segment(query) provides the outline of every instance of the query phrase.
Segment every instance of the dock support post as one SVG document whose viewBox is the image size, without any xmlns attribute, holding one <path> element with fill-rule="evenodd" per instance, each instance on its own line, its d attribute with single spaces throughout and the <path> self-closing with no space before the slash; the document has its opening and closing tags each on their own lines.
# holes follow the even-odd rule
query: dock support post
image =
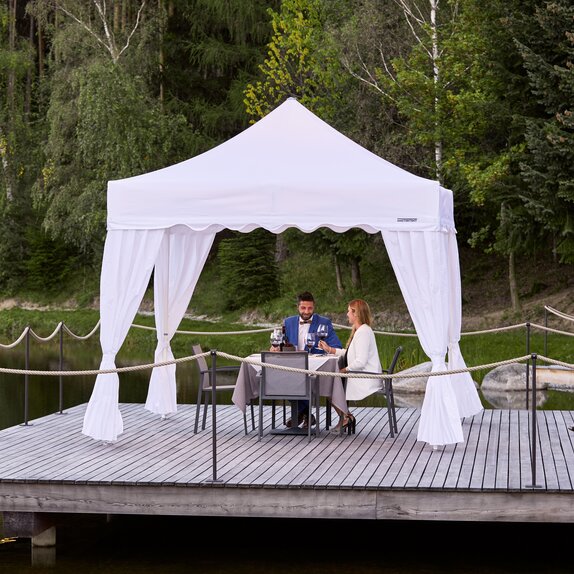
<svg viewBox="0 0 574 574">
<path fill-rule="evenodd" d="M 4 530 L 4 536 L 11 537 L 31 538 L 31 558 L 32 566 L 54 566 L 56 561 L 56 528 L 54 519 L 52 515 L 48 513 L 20 512 L 3 512 Z"/>
</svg>

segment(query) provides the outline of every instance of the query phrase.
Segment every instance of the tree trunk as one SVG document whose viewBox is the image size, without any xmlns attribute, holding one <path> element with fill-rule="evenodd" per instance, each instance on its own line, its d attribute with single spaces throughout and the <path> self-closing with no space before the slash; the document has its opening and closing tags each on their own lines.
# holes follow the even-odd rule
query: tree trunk
<svg viewBox="0 0 574 574">
<path fill-rule="evenodd" d="M 336 281 L 337 289 L 339 294 L 344 294 L 344 288 L 341 271 L 340 264 L 338 257 L 334 254 L 334 264 L 336 277 Z"/>
<path fill-rule="evenodd" d="M 512 308 L 514 312 L 520 312 L 521 306 L 518 294 L 518 288 L 516 279 L 515 264 L 515 258 L 514 253 L 512 250 L 509 255 L 509 283 L 511 300 Z"/>
<path fill-rule="evenodd" d="M 288 255 L 288 249 L 283 234 L 276 234 L 275 255 L 275 263 L 281 263 L 285 261 Z"/>
<path fill-rule="evenodd" d="M 159 99 L 160 105 L 163 110 L 164 96 L 164 63 L 165 59 L 163 42 L 164 38 L 164 22 L 163 5 L 162 0 L 158 0 L 158 12 L 160 17 L 159 46 L 159 52 L 158 56 L 159 62 Z"/>
<path fill-rule="evenodd" d="M 362 282 L 360 268 L 360 260 L 357 258 L 352 258 L 350 262 L 351 270 L 351 277 L 352 285 L 356 288 L 362 288 Z"/>
<path fill-rule="evenodd" d="M 27 71 L 26 80 L 25 100 L 24 105 L 24 112 L 26 121 L 29 121 L 29 117 L 31 109 L 32 93 L 32 81 L 33 67 L 29 67 Z M 29 48 L 32 54 L 35 48 L 34 43 L 35 25 L 35 21 L 32 16 L 28 16 L 29 22 Z"/>
<path fill-rule="evenodd" d="M 432 36 L 432 53 L 433 75 L 435 95 L 434 96 L 434 112 L 436 120 L 436 126 L 438 134 L 439 101 L 438 97 L 439 89 L 440 71 L 438 65 L 439 56 L 438 35 L 436 18 L 438 6 L 438 0 L 430 0 L 431 6 L 431 15 L 430 13 Z M 443 148 L 441 139 L 435 140 L 435 152 L 436 178 L 441 184 L 442 172 L 442 158 Z"/>
</svg>

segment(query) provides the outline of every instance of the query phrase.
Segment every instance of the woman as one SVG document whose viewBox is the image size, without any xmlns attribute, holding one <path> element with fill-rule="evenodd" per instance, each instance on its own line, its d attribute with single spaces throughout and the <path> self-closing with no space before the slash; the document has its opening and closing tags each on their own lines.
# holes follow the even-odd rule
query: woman
<svg viewBox="0 0 574 574">
<path fill-rule="evenodd" d="M 382 369 L 380 361 L 374 333 L 371 327 L 373 320 L 369 306 L 366 301 L 359 299 L 354 299 L 348 305 L 347 317 L 352 329 L 345 349 L 336 349 L 321 340 L 318 346 L 326 352 L 340 357 L 346 354 L 347 366 L 339 371 L 344 373 L 354 371 L 359 372 L 363 371 L 381 373 Z M 377 391 L 382 386 L 382 379 L 352 378 L 347 378 L 346 391 L 346 399 L 353 401 L 361 400 Z M 338 425 L 334 427 L 333 432 L 338 432 L 342 428 L 354 434 L 356 422 L 355 418 L 350 412 L 344 413 L 336 408 L 340 418 Z"/>
</svg>

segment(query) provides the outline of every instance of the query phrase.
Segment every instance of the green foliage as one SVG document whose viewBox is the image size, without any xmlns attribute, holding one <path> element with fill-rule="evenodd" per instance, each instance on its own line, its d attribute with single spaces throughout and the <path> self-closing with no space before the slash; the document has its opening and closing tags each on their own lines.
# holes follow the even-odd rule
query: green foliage
<svg viewBox="0 0 574 574">
<path fill-rule="evenodd" d="M 221 264 L 221 275 L 224 294 L 226 298 L 226 308 L 231 309 L 239 309 L 264 303 L 278 294 L 278 288 L 277 269 L 274 258 L 275 236 L 261 228 L 245 234 L 237 234 L 235 238 L 223 240 L 219 247 L 219 256 Z"/>
<path fill-rule="evenodd" d="M 574 263 L 574 51 L 574 36 L 572 32 L 572 22 L 574 18 L 574 8 L 568 0 L 558 0 L 554 2 L 538 5 L 535 12 L 536 33 L 525 38 L 525 32 L 531 29 L 517 29 L 525 39 L 518 44 L 526 68 L 532 93 L 543 110 L 541 117 L 529 117 L 526 122 L 526 135 L 527 151 L 521 166 L 521 172 L 529 188 L 526 197 L 526 207 L 540 224 L 557 238 L 557 252 L 565 262 Z"/>
<path fill-rule="evenodd" d="M 174 0 L 172 16 L 168 20 L 164 42 L 165 58 L 163 81 L 167 106 L 182 113 L 203 137 L 203 150 L 208 148 L 235 135 L 246 127 L 247 121 L 243 103 L 243 90 L 246 84 L 256 76 L 258 63 L 271 33 L 267 9 L 279 7 L 281 0 L 243 0 L 239 2 L 230 2 L 226 0 Z"/>
<path fill-rule="evenodd" d="M 105 231 L 106 209 L 106 189 L 108 180 L 131 176 L 164 166 L 185 149 L 189 147 L 185 122 L 182 117 L 165 115 L 146 94 L 145 86 L 139 78 L 127 75 L 121 67 L 108 64 L 95 63 L 86 69 L 77 69 L 69 75 L 63 69 L 55 73 L 54 82 L 61 82 L 66 77 L 70 83 L 66 90 L 54 89 L 49 112 L 50 128 L 46 152 L 47 159 L 42 179 L 35 188 L 36 206 L 47 209 L 44 226 L 52 238 L 61 238 L 99 260 Z"/>
<path fill-rule="evenodd" d="M 283 0 L 279 13 L 269 9 L 272 20 L 273 36 L 268 45 L 267 57 L 260 68 L 264 79 L 248 85 L 245 91 L 245 104 L 247 113 L 255 120 L 263 117 L 288 97 L 294 97 L 328 121 L 336 115 L 340 105 L 340 84 L 343 80 L 335 51 L 324 31 L 325 17 L 321 0 Z"/>
</svg>

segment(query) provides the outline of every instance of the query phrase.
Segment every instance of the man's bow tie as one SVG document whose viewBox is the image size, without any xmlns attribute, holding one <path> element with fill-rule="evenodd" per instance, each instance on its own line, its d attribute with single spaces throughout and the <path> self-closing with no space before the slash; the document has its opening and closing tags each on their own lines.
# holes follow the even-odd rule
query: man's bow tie
<svg viewBox="0 0 574 574">
<path fill-rule="evenodd" d="M 301 320 L 299 324 L 301 325 L 304 324 L 309 324 L 313 321 L 310 319 L 308 320 Z"/>
</svg>

